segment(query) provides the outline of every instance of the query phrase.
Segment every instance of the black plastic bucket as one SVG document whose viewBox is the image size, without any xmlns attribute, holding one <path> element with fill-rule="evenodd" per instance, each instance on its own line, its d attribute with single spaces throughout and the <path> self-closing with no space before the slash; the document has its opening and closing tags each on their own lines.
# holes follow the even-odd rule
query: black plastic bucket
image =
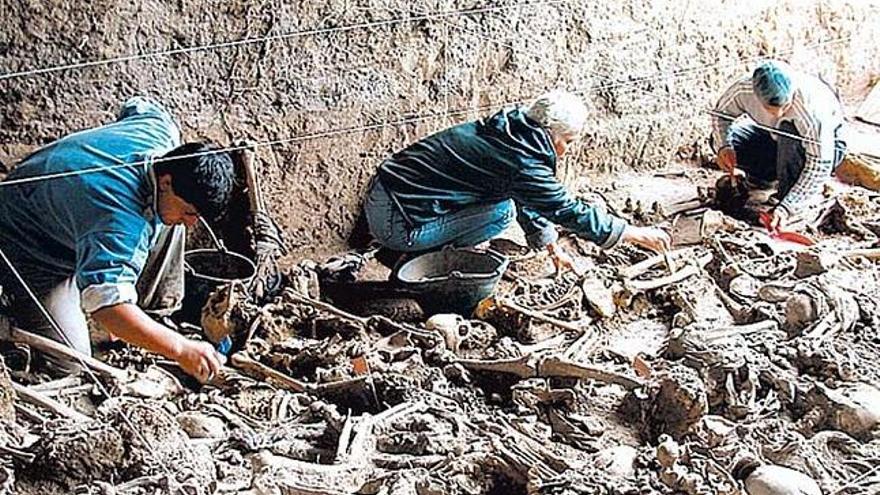
<svg viewBox="0 0 880 495">
<path fill-rule="evenodd" d="M 218 288 L 229 283 L 238 282 L 249 284 L 255 275 L 256 268 L 253 262 L 244 256 L 234 252 L 211 249 L 197 249 L 186 252 L 184 256 L 185 266 L 184 282 L 185 286 L 185 294 L 180 316 L 182 320 L 198 325 L 201 319 L 201 310 L 210 294 Z"/>
<path fill-rule="evenodd" d="M 477 251 L 466 249 L 449 248 L 424 254 L 405 262 L 396 270 L 395 277 L 398 284 L 415 292 L 420 305 L 427 316 L 440 313 L 456 313 L 469 317 L 478 303 L 491 295 L 507 267 L 509 262 L 505 256 L 492 251 Z"/>
</svg>

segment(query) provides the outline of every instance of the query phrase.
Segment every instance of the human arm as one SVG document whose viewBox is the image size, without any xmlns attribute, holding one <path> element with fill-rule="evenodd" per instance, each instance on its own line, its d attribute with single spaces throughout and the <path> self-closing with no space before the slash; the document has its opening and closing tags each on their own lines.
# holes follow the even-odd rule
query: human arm
<svg viewBox="0 0 880 495">
<path fill-rule="evenodd" d="M 712 120 L 713 129 L 712 138 L 712 143 L 717 153 L 717 161 L 719 168 L 730 173 L 736 166 L 736 155 L 729 141 L 729 129 L 734 120 L 746 112 L 743 98 L 752 93 L 751 79 L 747 77 L 737 81 L 726 89 L 715 105 Z"/>
<path fill-rule="evenodd" d="M 83 311 L 111 333 L 129 342 L 177 361 L 186 372 L 204 381 L 219 368 L 219 358 L 209 344 L 189 341 L 166 327 L 154 321 L 136 306 L 138 297 L 134 284 L 140 274 L 148 252 L 153 231 L 141 216 L 127 215 L 117 211 L 115 215 L 106 218 L 100 223 L 105 230 L 97 229 L 79 239 L 77 247 L 77 283 L 81 291 L 81 303 Z"/>
<path fill-rule="evenodd" d="M 555 243 L 558 239 L 558 233 L 554 224 L 542 216 L 537 211 L 519 203 L 516 203 L 517 217 L 517 222 L 523 230 L 526 236 L 526 240 L 529 246 L 534 249 L 538 249 L 543 248 Z"/>
<path fill-rule="evenodd" d="M 805 107 L 802 100 L 796 98 L 792 103 L 791 114 L 793 123 L 800 134 L 805 154 L 805 160 L 803 168 L 795 183 L 782 199 L 776 209 L 784 210 L 787 216 L 792 215 L 820 194 L 825 183 L 830 177 L 834 166 L 835 156 L 835 137 L 834 126 L 829 124 L 819 115 L 814 114 Z"/>
<path fill-rule="evenodd" d="M 208 380 L 221 369 L 221 357 L 211 345 L 205 342 L 191 341 L 152 319 L 133 303 L 123 303 L 101 308 L 93 313 L 92 317 L 107 331 L 129 343 L 177 361 L 183 370 L 203 382 Z"/>
<path fill-rule="evenodd" d="M 550 166 L 537 160 L 524 162 L 519 173 L 512 182 L 512 194 L 521 211 L 537 216 L 572 231 L 576 234 L 605 248 L 613 247 L 620 239 L 626 225 L 624 221 L 574 197 L 556 179 Z"/>
<path fill-rule="evenodd" d="M 514 181 L 513 192 L 520 211 L 526 211 L 564 227 L 604 248 L 614 247 L 620 240 L 631 242 L 656 251 L 667 250 L 671 243 L 669 236 L 660 229 L 630 226 L 623 220 L 571 196 L 562 184 L 557 181 L 550 167 L 537 161 L 525 164 L 518 178 Z M 565 264 L 565 256 L 559 256 L 558 263 Z M 554 246 L 548 248 L 552 256 L 556 250 Z M 554 245 L 554 240 L 546 245 Z"/>
</svg>

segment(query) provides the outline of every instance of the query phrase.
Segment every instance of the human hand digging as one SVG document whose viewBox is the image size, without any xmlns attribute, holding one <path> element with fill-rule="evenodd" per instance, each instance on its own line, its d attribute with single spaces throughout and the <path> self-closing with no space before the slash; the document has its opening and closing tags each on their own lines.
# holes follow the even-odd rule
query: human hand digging
<svg viewBox="0 0 880 495">
<path fill-rule="evenodd" d="M 573 271 L 579 276 L 583 275 L 584 269 L 560 246 L 556 242 L 546 245 L 546 248 L 555 266 L 557 274 L 560 275 L 569 269 Z"/>
<path fill-rule="evenodd" d="M 222 366 L 224 358 L 214 348 L 210 343 L 194 341 L 185 338 L 181 338 L 178 350 L 173 357 L 184 371 L 188 374 L 196 378 L 199 382 L 204 383 L 211 381 L 218 373 Z"/>
<path fill-rule="evenodd" d="M 736 154 L 733 148 L 729 146 L 724 146 L 718 153 L 716 158 L 719 168 L 731 175 L 733 175 L 737 162 Z"/>
<path fill-rule="evenodd" d="M 656 252 L 663 252 L 668 251 L 671 247 L 672 241 L 670 235 L 661 229 L 654 227 L 640 227 L 628 225 L 625 229 L 622 235 L 622 240 L 638 245 Z"/>
<path fill-rule="evenodd" d="M 768 229 L 772 231 L 776 231 L 780 230 L 784 228 L 788 222 L 789 216 L 787 212 L 783 208 L 777 207 L 769 212 L 770 218 L 769 222 Z"/>
</svg>

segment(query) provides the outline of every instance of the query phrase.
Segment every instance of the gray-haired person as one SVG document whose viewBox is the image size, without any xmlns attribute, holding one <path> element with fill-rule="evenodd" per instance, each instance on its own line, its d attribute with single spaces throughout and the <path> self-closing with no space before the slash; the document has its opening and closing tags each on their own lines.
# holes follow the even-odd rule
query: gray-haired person
<svg viewBox="0 0 880 495">
<path fill-rule="evenodd" d="M 789 217 L 817 198 L 825 183 L 842 160 L 845 153 L 845 144 L 840 136 L 843 119 L 843 110 L 835 91 L 820 78 L 796 70 L 781 61 L 766 61 L 759 65 L 752 74 L 733 83 L 720 98 L 714 110 L 727 117 L 714 116 L 713 144 L 716 148 L 718 165 L 722 170 L 731 171 L 737 167 L 745 171 L 750 185 L 767 186 L 778 180 L 776 196 L 779 202 L 772 212 L 772 226 L 783 226 Z"/>
<path fill-rule="evenodd" d="M 547 248 L 558 266 L 570 264 L 570 260 L 556 245 L 558 235 L 555 225 L 563 227 L 605 248 L 610 248 L 622 240 L 636 243 L 654 250 L 669 248 L 670 237 L 658 228 L 637 227 L 575 198 L 555 177 L 557 161 L 583 130 L 587 119 L 587 108 L 578 96 L 562 91 L 554 91 L 542 95 L 529 105 L 505 109 L 487 118 L 458 125 L 427 137 L 396 153 L 382 163 L 371 185 L 365 204 L 365 213 L 372 236 L 391 251 L 415 252 L 433 249 L 446 245 L 473 246 L 497 236 L 516 220 L 524 230 L 531 248 Z"/>
</svg>

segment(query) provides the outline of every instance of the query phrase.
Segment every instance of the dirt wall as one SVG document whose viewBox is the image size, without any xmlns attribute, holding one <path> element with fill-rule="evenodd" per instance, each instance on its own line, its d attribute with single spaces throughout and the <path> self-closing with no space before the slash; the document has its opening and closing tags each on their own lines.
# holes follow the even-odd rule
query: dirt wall
<svg viewBox="0 0 880 495">
<path fill-rule="evenodd" d="M 678 154 L 686 158 L 706 149 L 702 143 L 710 120 L 701 110 L 712 103 L 729 81 L 752 68 L 752 58 L 774 54 L 808 70 L 823 73 L 849 99 L 864 93 L 880 72 L 875 1 L 685 1 L 619 0 L 599 3 L 584 0 L 515 2 L 334 0 L 299 2 L 222 0 L 60 1 L 0 0 L 4 21 L 0 27 L 0 73 L 269 36 L 274 39 L 200 51 L 0 79 L 0 161 L 10 164 L 37 146 L 69 132 L 110 120 L 121 100 L 133 94 L 148 94 L 165 103 L 180 119 L 186 138 L 208 137 L 226 143 L 243 136 L 259 142 L 300 138 L 262 150 L 267 198 L 290 239 L 292 259 L 337 249 L 352 224 L 365 184 L 381 158 L 421 136 L 558 86 L 580 91 L 594 104 L 595 116 L 587 134 L 563 164 L 562 177 L 568 181 L 587 172 L 661 167 Z"/>
</svg>

